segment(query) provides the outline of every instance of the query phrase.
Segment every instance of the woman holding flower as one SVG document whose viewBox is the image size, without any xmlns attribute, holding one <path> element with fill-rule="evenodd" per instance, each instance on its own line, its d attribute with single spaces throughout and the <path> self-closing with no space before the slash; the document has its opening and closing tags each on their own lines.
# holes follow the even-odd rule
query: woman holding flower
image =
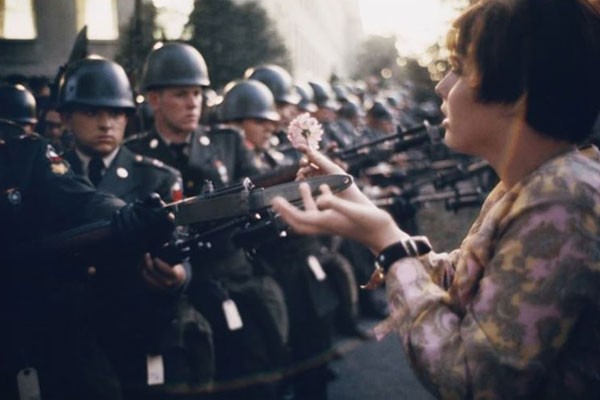
<svg viewBox="0 0 600 400">
<path fill-rule="evenodd" d="M 370 247 L 380 262 L 369 287 L 385 276 L 392 316 L 375 330 L 381 335 L 393 330 L 400 334 L 405 351 L 422 382 L 436 395 L 443 398 L 600 398 L 600 173 L 600 154 L 595 147 L 580 148 L 589 136 L 600 107 L 600 21 L 597 2 L 581 0 L 482 0 L 469 7 L 456 21 L 449 43 L 453 68 L 436 88 L 443 101 L 445 140 L 451 149 L 486 159 L 501 179 L 482 207 L 482 211 L 459 248 L 447 254 L 428 251 L 428 245 L 402 232 L 387 213 L 375 207 L 354 185 L 335 197 L 326 186 L 316 201 L 303 186 L 304 210 L 298 210 L 280 198 L 272 205 L 295 230 L 302 233 L 335 233 L 354 239 Z M 308 165 L 299 171 L 299 177 L 344 171 L 315 150 L 303 147 L 309 162 L 318 166 L 318 171 Z"/>
</svg>

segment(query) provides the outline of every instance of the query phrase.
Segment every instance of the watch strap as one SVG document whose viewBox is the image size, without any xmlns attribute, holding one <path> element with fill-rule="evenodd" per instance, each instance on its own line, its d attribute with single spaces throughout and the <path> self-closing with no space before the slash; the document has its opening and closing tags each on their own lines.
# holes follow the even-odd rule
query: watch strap
<svg viewBox="0 0 600 400">
<path fill-rule="evenodd" d="M 415 236 L 408 239 L 397 242 L 385 248 L 379 253 L 375 259 L 375 269 L 366 285 L 361 285 L 361 289 L 374 289 L 380 285 L 385 281 L 385 276 L 392 264 L 403 258 L 410 257 L 416 257 L 424 255 L 431 251 L 431 245 L 425 236 Z"/>
</svg>

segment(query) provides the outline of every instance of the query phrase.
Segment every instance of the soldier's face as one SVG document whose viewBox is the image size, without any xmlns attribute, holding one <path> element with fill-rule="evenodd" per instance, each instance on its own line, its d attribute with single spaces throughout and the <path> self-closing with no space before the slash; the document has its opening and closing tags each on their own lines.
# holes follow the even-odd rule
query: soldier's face
<svg viewBox="0 0 600 400">
<path fill-rule="evenodd" d="M 299 113 L 298 108 L 296 105 L 284 103 L 280 103 L 282 104 L 277 104 L 277 110 L 279 114 L 281 119 L 279 124 L 282 128 L 286 128 L 289 124 Z"/>
<path fill-rule="evenodd" d="M 97 155 L 104 156 L 109 154 L 117 148 L 122 143 L 127 122 L 127 116 L 124 110 L 99 108 L 82 108 L 63 115 L 66 127 L 73 133 L 75 144 L 78 149 L 86 154 L 93 156 Z"/>
<path fill-rule="evenodd" d="M 276 128 L 276 123 L 271 121 L 259 119 L 247 119 L 242 121 L 242 127 L 246 140 L 251 147 L 261 150 L 268 147 L 270 139 Z"/>
<path fill-rule="evenodd" d="M 149 93 L 148 99 L 150 104 L 154 111 L 155 124 L 158 130 L 163 134 L 187 134 L 193 131 L 198 127 L 202 106 L 202 88 L 194 86 L 188 86 L 184 87 L 178 87 L 166 88 Z"/>
<path fill-rule="evenodd" d="M 51 139 L 57 139 L 61 137 L 63 133 L 63 128 L 60 115 L 57 111 L 53 110 L 48 110 L 45 116 L 45 122 L 44 120 L 45 128 L 44 135 Z"/>
</svg>

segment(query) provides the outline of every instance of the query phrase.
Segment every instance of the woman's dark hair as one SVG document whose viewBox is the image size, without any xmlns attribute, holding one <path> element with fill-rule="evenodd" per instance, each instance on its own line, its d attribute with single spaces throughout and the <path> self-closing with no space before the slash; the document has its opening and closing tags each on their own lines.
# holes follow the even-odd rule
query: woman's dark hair
<svg viewBox="0 0 600 400">
<path fill-rule="evenodd" d="M 464 63 L 477 90 L 478 99 L 483 102 L 514 103 L 525 95 L 526 103 L 526 122 L 535 129 L 551 137 L 575 143 L 583 142 L 591 133 L 591 128 L 600 110 L 600 14 L 585 0 L 481 0 L 470 7 L 455 21 L 453 30 L 449 36 L 448 45 L 452 53 Z"/>
</svg>

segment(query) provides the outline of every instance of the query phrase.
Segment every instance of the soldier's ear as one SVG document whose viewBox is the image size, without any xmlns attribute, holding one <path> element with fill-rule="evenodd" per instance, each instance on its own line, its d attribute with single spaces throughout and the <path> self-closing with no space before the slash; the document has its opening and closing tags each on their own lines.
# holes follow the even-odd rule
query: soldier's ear
<svg viewBox="0 0 600 400">
<path fill-rule="evenodd" d="M 64 111 L 60 113 L 60 118 L 63 125 L 70 125 L 70 122 L 72 117 L 72 113 L 67 111 Z"/>
<path fill-rule="evenodd" d="M 160 103 L 160 91 L 154 90 L 153 90 L 146 93 L 146 99 L 148 103 L 154 112 L 157 109 Z"/>
</svg>

